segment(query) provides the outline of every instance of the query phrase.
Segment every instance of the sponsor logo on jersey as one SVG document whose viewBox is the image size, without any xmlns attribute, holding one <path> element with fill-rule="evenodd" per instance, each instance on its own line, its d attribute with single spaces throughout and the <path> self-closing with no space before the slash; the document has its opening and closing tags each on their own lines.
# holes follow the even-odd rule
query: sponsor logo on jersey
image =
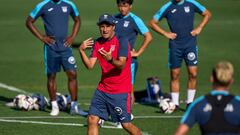
<svg viewBox="0 0 240 135">
<path fill-rule="evenodd" d="M 171 12 L 171 13 L 175 13 L 177 10 L 178 9 L 173 9 Z"/>
<path fill-rule="evenodd" d="M 65 14 L 67 11 L 67 6 L 63 6 L 62 9 L 62 10 Z"/>
<path fill-rule="evenodd" d="M 191 12 L 190 11 L 190 7 L 188 6 L 186 7 L 184 7 L 184 11 L 187 13 Z"/>
<path fill-rule="evenodd" d="M 54 8 L 49 8 L 48 10 L 50 13 L 53 9 Z"/>
<path fill-rule="evenodd" d="M 75 58 L 72 56 L 68 58 L 68 62 L 71 64 L 75 64 L 76 62 Z"/>
<path fill-rule="evenodd" d="M 234 110 L 234 109 L 233 105 L 229 103 L 230 104 L 227 104 L 224 110 L 226 112 L 233 112 Z"/>
<path fill-rule="evenodd" d="M 203 109 L 203 112 L 208 112 L 212 111 L 212 107 L 208 102 Z"/>
<path fill-rule="evenodd" d="M 128 21 L 124 21 L 124 22 L 123 26 L 125 27 L 129 27 L 128 26 L 130 22 Z"/>
</svg>

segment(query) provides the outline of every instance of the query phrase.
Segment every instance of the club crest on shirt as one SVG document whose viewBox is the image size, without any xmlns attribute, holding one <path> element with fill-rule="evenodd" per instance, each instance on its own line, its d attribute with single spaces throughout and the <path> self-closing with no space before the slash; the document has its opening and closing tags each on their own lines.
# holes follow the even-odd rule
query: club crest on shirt
<svg viewBox="0 0 240 135">
<path fill-rule="evenodd" d="M 184 11 L 187 13 L 191 12 L 190 11 L 190 7 L 189 6 L 185 6 L 187 7 L 184 7 Z"/>
<path fill-rule="evenodd" d="M 129 27 L 128 26 L 130 22 L 128 21 L 124 21 L 124 22 L 123 26 L 125 27 Z"/>
<path fill-rule="evenodd" d="M 112 53 L 115 49 L 115 46 L 117 45 L 111 45 L 111 48 L 110 49 Z"/>
<path fill-rule="evenodd" d="M 63 12 L 66 13 L 67 11 L 67 6 L 62 6 L 64 7 L 61 7 Z"/>
</svg>

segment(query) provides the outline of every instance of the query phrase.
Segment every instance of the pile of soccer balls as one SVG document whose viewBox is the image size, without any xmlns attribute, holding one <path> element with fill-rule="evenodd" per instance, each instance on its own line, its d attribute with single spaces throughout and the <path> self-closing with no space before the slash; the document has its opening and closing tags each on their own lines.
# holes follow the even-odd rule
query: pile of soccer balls
<svg viewBox="0 0 240 135">
<path fill-rule="evenodd" d="M 50 105 L 48 99 L 44 96 L 40 94 L 34 94 L 28 95 L 22 94 L 18 94 L 13 100 L 13 101 L 6 104 L 6 106 L 8 106 L 14 108 L 18 110 L 30 111 L 31 110 L 38 110 L 43 111 L 47 108 L 45 107 L 50 107 Z M 70 109 L 71 98 L 70 95 L 64 95 L 60 93 L 57 93 L 56 101 L 57 101 L 59 108 L 62 111 L 66 111 Z"/>
<path fill-rule="evenodd" d="M 170 98 L 163 98 L 161 99 L 160 100 L 159 107 L 161 112 L 166 114 L 170 114 L 173 113 L 176 107 L 176 105 L 172 102 Z"/>
</svg>

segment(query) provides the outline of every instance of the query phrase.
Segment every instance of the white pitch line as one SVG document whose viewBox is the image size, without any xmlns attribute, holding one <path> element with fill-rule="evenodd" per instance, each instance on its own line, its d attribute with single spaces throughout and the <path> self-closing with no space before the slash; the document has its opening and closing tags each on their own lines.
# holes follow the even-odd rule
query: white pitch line
<svg viewBox="0 0 240 135">
<path fill-rule="evenodd" d="M 22 117 L 0 117 L 0 119 L 81 119 L 85 117 L 77 117 L 63 116 L 55 116 L 57 117 L 49 116 L 24 116 Z"/>
<path fill-rule="evenodd" d="M 69 123 L 59 123 L 51 122 L 35 121 L 28 121 L 18 120 L 14 120 L 0 119 L 0 122 L 16 123 L 20 123 L 31 124 L 37 124 L 48 125 L 52 125 L 56 126 L 60 125 L 67 126 L 74 126 L 84 127 L 88 126 L 85 124 Z M 102 128 L 116 129 L 120 129 L 119 128 L 111 126 L 103 126 Z"/>
<path fill-rule="evenodd" d="M 0 119 L 82 119 L 85 117 L 81 117 L 65 116 L 59 116 L 55 117 L 49 116 L 24 116 L 20 117 L 0 117 Z M 167 116 L 161 115 L 163 116 L 134 116 L 134 119 L 145 119 L 154 118 L 161 119 L 165 119 L 165 118 L 169 119 L 173 118 L 172 119 L 180 118 L 183 116 L 175 116 L 171 115 Z"/>
<path fill-rule="evenodd" d="M 157 118 L 161 118 L 159 119 L 164 118 L 170 118 L 175 119 L 176 118 L 180 118 L 183 116 L 175 116 L 171 115 L 167 116 L 161 115 L 163 116 L 134 116 L 134 119 L 144 119 L 155 118 L 153 119 Z"/>
<path fill-rule="evenodd" d="M 0 88 L 2 88 L 6 89 L 10 91 L 17 92 L 23 94 L 30 94 L 30 93 L 25 91 L 25 90 L 20 89 L 13 86 L 8 85 L 0 82 Z"/>
</svg>

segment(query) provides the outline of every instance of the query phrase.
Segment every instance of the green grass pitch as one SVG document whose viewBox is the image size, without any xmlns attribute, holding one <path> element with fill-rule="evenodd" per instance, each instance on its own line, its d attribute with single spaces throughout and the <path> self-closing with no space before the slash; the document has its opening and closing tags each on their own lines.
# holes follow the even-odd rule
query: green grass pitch
<svg viewBox="0 0 240 135">
<path fill-rule="evenodd" d="M 32 93 L 41 93 L 48 97 L 46 86 L 46 77 L 44 72 L 43 51 L 43 44 L 34 37 L 25 27 L 25 20 L 29 13 L 40 0 L 1 0 L 0 11 L 0 83 L 7 84 Z M 212 13 L 212 18 L 201 34 L 198 38 L 199 56 L 199 72 L 197 90 L 197 97 L 208 92 L 211 88 L 209 78 L 213 65 L 220 60 L 229 60 L 235 65 L 235 82 L 232 88 L 232 93 L 240 95 L 240 49 L 239 45 L 240 41 L 239 34 L 240 36 L 240 0 L 197 0 L 207 7 Z M 75 116 L 71 116 L 65 112 L 60 113 L 59 118 L 55 118 L 49 117 L 49 110 L 46 112 L 32 111 L 28 112 L 11 109 L 5 106 L 6 102 L 11 100 L 17 93 L 9 91 L 4 88 L 0 87 L 0 135 L 11 135 L 15 134 L 22 135 L 50 135 L 55 134 L 62 135 L 66 134 L 77 135 L 82 135 L 86 134 L 87 129 L 84 125 L 86 124 L 86 118 Z M 139 58 L 140 63 L 135 86 L 135 90 L 141 90 L 145 88 L 146 82 L 146 78 L 150 76 L 157 76 L 160 78 L 164 92 L 169 92 L 169 71 L 167 67 L 168 51 L 168 40 L 152 31 L 153 37 L 153 41 L 149 47 Z M 181 116 L 184 112 L 177 112 L 171 115 L 161 114 L 156 106 L 152 106 L 136 104 L 133 108 L 133 113 L 137 118 L 132 122 L 142 129 L 145 135 L 172 135 L 179 123 L 180 118 L 171 117 L 174 116 Z M 114 0 L 72 0 L 77 4 L 81 16 L 82 24 L 81 29 L 75 41 L 77 44 L 89 37 L 97 38 L 99 34 L 96 24 L 99 15 L 105 13 L 109 13 L 113 14 L 117 13 L 117 8 Z M 74 54 L 77 60 L 78 67 L 79 103 L 84 110 L 88 110 L 90 100 L 100 77 L 100 70 L 98 66 L 92 71 L 86 70 L 81 61 L 78 51 L 74 48 Z M 147 23 L 151 19 L 153 15 L 167 0 L 134 0 L 133 12 L 139 16 Z M 59 92 L 67 93 L 66 77 L 63 72 L 57 75 L 57 83 Z M 128 134 L 124 130 L 118 129 L 100 128 L 100 134 L 105 135 L 124 135 Z M 185 67 L 183 65 L 181 80 L 181 99 L 185 100 L 187 75 Z M 198 127 L 195 125 L 189 134 L 195 135 L 200 134 Z M 36 23 L 37 27 L 43 31 L 43 26 L 40 18 Z M 141 37 L 140 35 L 135 45 L 138 47 L 141 42 Z M 200 22 L 201 17 L 196 15 L 196 24 Z M 141 116 L 157 116 L 157 118 L 145 118 Z M 163 26 L 168 29 L 164 19 Z M 180 106 L 185 109 L 185 104 Z M 169 119 L 165 116 L 171 116 Z"/>
</svg>

